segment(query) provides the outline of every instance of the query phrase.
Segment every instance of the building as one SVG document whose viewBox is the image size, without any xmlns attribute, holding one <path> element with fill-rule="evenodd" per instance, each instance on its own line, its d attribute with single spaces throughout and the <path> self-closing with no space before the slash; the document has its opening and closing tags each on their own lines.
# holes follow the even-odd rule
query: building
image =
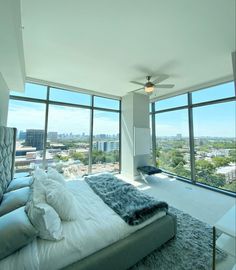
<svg viewBox="0 0 236 270">
<path fill-rule="evenodd" d="M 95 149 L 99 150 L 97 151 L 109 152 L 117 150 L 119 150 L 119 141 L 96 141 L 94 144 Z"/>
<path fill-rule="evenodd" d="M 176 139 L 178 140 L 182 140 L 182 133 L 181 135 L 180 133 L 176 135 Z"/>
<path fill-rule="evenodd" d="M 20 131 L 19 134 L 19 140 L 25 140 L 26 136 L 26 132 L 24 131 Z"/>
<path fill-rule="evenodd" d="M 29 153 L 34 152 L 36 151 L 36 147 L 17 147 L 16 150 L 16 156 L 25 156 Z"/>
<path fill-rule="evenodd" d="M 58 136 L 58 132 L 48 132 L 47 137 L 47 139 L 51 141 L 51 142 L 55 142 L 57 140 Z"/>
<path fill-rule="evenodd" d="M 26 132 L 25 146 L 37 147 L 36 148 L 36 150 L 43 150 L 44 144 L 44 130 L 34 129 L 27 129 Z"/>
</svg>

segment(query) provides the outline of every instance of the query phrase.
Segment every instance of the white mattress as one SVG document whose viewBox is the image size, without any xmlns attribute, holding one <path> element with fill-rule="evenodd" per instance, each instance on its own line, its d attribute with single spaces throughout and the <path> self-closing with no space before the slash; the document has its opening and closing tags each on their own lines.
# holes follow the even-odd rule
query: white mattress
<svg viewBox="0 0 236 270">
<path fill-rule="evenodd" d="M 63 232 L 65 237 L 63 240 L 56 242 L 43 240 L 38 238 L 24 248 L 1 261 L 0 262 L 0 269 L 8 270 L 19 269 L 32 269 L 58 269 L 64 267 L 89 255 L 117 241 L 126 237 L 130 234 L 159 218 L 160 218 L 167 214 L 164 212 L 160 212 L 148 220 L 137 226 L 130 226 L 126 223 L 109 207 L 94 193 L 85 181 L 76 180 L 78 181 L 71 181 L 67 183 L 68 187 L 76 197 L 78 202 L 76 211 L 78 220 L 69 222 L 63 222 Z"/>
</svg>

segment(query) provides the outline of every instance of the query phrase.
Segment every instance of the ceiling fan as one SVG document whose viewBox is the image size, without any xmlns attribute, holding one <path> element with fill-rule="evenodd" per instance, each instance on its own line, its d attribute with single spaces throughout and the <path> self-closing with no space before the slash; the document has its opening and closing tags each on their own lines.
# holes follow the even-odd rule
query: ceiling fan
<svg viewBox="0 0 236 270">
<path fill-rule="evenodd" d="M 131 83 L 139 85 L 142 85 L 142 88 L 137 89 L 130 92 L 135 92 L 140 90 L 144 88 L 144 91 L 148 94 L 152 94 L 155 88 L 172 88 L 176 85 L 172 84 L 158 84 L 160 83 L 168 78 L 170 76 L 162 74 L 164 75 L 161 75 L 156 79 L 153 81 L 149 81 L 151 80 L 151 76 L 146 76 L 147 81 L 146 83 L 142 83 L 134 81 L 130 81 Z"/>
</svg>

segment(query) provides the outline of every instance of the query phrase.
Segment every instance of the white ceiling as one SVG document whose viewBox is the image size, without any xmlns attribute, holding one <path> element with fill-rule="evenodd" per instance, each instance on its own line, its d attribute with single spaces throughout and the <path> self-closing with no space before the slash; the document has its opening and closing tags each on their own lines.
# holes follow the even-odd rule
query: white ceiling
<svg viewBox="0 0 236 270">
<path fill-rule="evenodd" d="M 174 83 L 175 87 L 171 90 L 159 89 L 157 95 L 161 96 L 186 89 L 192 89 L 210 82 L 223 81 L 233 77 L 231 57 L 231 52 L 235 50 L 235 0 L 181 0 L 177 1 L 169 0 L 98 0 L 66 0 L 22 0 L 22 11 L 23 39 L 26 73 L 27 77 L 68 85 L 122 97 L 129 91 L 140 88 L 128 82 L 132 80 L 145 81 L 145 75 L 169 74 L 170 78 L 163 83 Z"/>
</svg>

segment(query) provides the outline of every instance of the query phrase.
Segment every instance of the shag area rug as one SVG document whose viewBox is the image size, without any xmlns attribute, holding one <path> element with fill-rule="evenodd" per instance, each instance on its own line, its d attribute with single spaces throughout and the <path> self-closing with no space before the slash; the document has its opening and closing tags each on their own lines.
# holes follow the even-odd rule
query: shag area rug
<svg viewBox="0 0 236 270">
<path fill-rule="evenodd" d="M 177 216 L 177 234 L 175 238 L 169 241 L 136 264 L 128 270 L 208 270 L 212 269 L 212 227 L 209 225 L 173 207 L 169 207 L 169 211 Z M 225 259 L 227 255 L 217 249 L 216 256 L 216 262 Z"/>
</svg>

